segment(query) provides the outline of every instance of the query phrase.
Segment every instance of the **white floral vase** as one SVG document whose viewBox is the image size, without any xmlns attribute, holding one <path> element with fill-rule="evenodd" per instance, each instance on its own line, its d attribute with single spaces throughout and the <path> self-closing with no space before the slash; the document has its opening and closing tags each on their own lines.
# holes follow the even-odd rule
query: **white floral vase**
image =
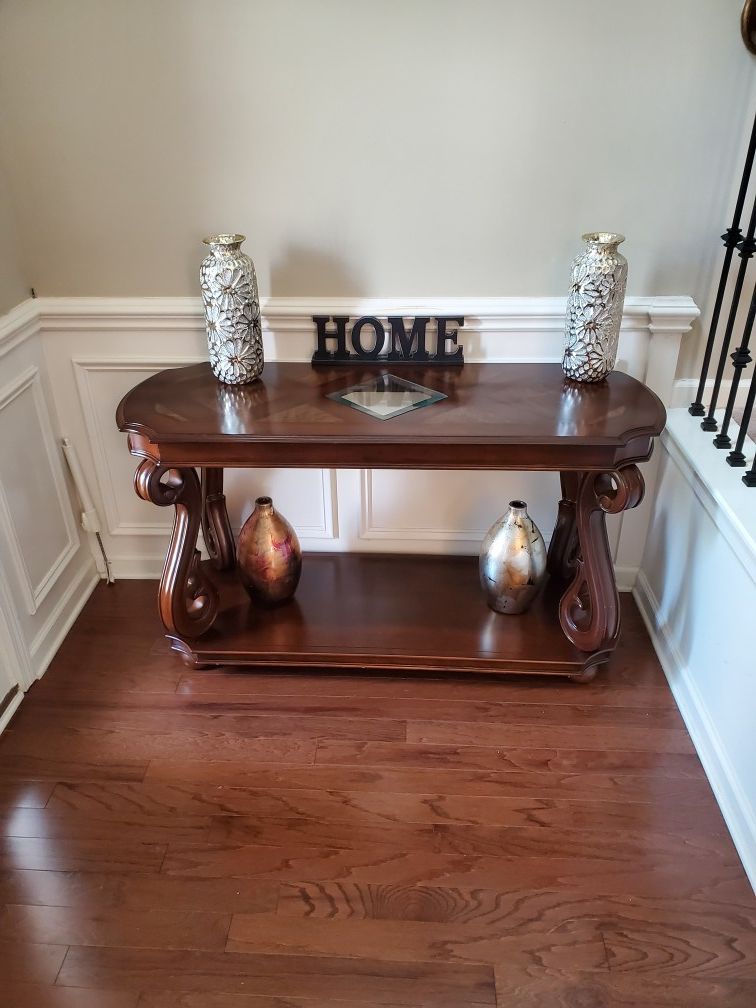
<svg viewBox="0 0 756 1008">
<path fill-rule="evenodd" d="M 562 369 L 569 378 L 583 382 L 597 382 L 603 380 L 612 370 L 615 363 L 627 278 L 627 261 L 617 248 L 624 239 L 624 235 L 604 232 L 592 232 L 582 235 L 587 247 L 574 261 L 572 267 L 572 284 L 567 303 L 566 326 L 566 342 Z"/>
<path fill-rule="evenodd" d="M 264 363 L 259 301 L 255 270 L 252 261 L 240 248 L 246 236 L 238 234 L 219 234 L 206 237 L 203 241 L 211 250 L 200 266 L 200 283 L 206 318 L 206 325 L 210 362 L 214 375 L 222 382 L 233 385 L 249 383 L 258 378 L 262 372 Z"/>
</svg>

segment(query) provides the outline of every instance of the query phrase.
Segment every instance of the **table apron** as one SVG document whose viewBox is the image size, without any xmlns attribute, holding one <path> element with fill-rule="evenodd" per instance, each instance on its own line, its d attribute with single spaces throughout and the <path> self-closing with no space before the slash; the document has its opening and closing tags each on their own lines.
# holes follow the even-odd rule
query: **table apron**
<svg viewBox="0 0 756 1008">
<path fill-rule="evenodd" d="M 416 469 L 435 470 L 610 471 L 622 466 L 647 460 L 653 451 L 653 439 L 645 434 L 620 445 L 575 443 L 490 445 L 445 443 L 417 444 L 388 444 L 337 442 L 311 444 L 305 443 L 238 442 L 220 443 L 183 442 L 155 443 L 144 435 L 129 433 L 129 449 L 133 455 L 150 459 L 164 467 L 275 468 Z"/>
</svg>

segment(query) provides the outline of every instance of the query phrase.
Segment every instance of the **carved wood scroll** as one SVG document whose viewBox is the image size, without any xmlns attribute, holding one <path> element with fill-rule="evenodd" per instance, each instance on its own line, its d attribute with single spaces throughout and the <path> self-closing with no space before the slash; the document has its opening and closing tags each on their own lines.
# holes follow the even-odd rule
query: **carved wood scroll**
<svg viewBox="0 0 756 1008">
<path fill-rule="evenodd" d="M 575 490 L 574 520 L 577 537 L 577 553 L 574 557 L 574 576 L 560 602 L 560 623 L 565 634 L 576 647 L 587 653 L 614 647 L 619 631 L 619 602 L 605 522 L 605 514 L 616 514 L 639 505 L 644 492 L 643 478 L 637 466 L 629 465 L 612 472 L 602 473 L 589 472 L 578 474 L 572 485 Z M 560 513 L 555 534 L 560 534 L 560 542 L 550 558 L 553 573 L 567 572 L 572 561 L 569 546 L 572 533 L 569 499 L 560 502 Z M 563 494 L 566 488 L 563 476 Z"/>
<path fill-rule="evenodd" d="M 580 483 L 580 473 L 563 471 L 560 475 L 562 498 L 559 502 L 557 520 L 549 546 L 547 565 L 551 576 L 563 581 L 570 580 L 574 575 L 577 561 L 578 549 L 576 518 L 575 513 L 577 496 Z"/>
<path fill-rule="evenodd" d="M 202 523 L 203 536 L 208 553 L 216 569 L 221 570 L 234 568 L 236 556 L 235 543 L 228 516 L 223 488 L 223 468 L 203 467 L 201 471 Z"/>
<path fill-rule="evenodd" d="M 192 468 L 164 468 L 146 458 L 138 467 L 135 476 L 135 490 L 140 497 L 159 506 L 175 506 L 175 517 L 172 535 L 159 588 L 159 610 L 163 624 L 169 633 L 191 638 L 198 637 L 212 625 L 218 609 L 219 602 L 216 588 L 203 576 L 199 563 L 200 554 L 196 547 L 202 512 L 202 496 L 196 471 Z"/>
</svg>

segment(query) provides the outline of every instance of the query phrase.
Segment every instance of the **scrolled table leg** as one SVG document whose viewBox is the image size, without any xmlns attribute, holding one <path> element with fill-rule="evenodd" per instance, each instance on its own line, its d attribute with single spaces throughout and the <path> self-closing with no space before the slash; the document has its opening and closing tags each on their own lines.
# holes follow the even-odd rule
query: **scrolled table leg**
<svg viewBox="0 0 756 1008">
<path fill-rule="evenodd" d="M 576 519 L 576 503 L 580 481 L 580 473 L 566 471 L 560 473 L 561 490 L 562 496 L 559 502 L 557 520 L 549 546 L 547 565 L 549 573 L 560 580 L 565 581 L 574 577 L 578 549 Z"/>
<path fill-rule="evenodd" d="M 199 565 L 200 556 L 196 543 L 201 521 L 202 499 L 198 477 L 194 468 L 165 468 L 146 458 L 138 467 L 135 476 L 135 488 L 139 497 L 160 506 L 175 506 L 175 519 L 170 543 L 159 588 L 159 609 L 162 621 L 168 633 L 187 638 L 198 637 L 211 627 L 217 613 L 219 601 L 216 589 L 204 576 Z"/>
<path fill-rule="evenodd" d="M 637 466 L 629 465 L 607 473 L 586 472 L 579 474 L 575 513 L 578 547 L 574 576 L 560 601 L 560 622 L 565 635 L 579 649 L 586 652 L 611 651 L 618 637 L 620 620 L 619 603 L 605 521 L 606 514 L 617 514 L 640 503 L 644 490 L 643 478 Z"/>
<path fill-rule="evenodd" d="M 203 537 L 211 560 L 216 569 L 221 570 L 231 569 L 235 566 L 236 554 L 235 543 L 228 516 L 225 496 L 223 492 L 223 469 L 215 467 L 203 467 L 201 471 L 202 521 Z"/>
</svg>

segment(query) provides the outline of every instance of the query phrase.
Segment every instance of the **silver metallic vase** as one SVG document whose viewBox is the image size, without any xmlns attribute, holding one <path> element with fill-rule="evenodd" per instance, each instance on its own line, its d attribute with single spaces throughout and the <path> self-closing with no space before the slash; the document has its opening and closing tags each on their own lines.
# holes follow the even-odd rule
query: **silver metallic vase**
<svg viewBox="0 0 756 1008">
<path fill-rule="evenodd" d="M 500 613 L 518 614 L 526 611 L 539 591 L 545 579 L 547 554 L 543 538 L 539 530 L 528 514 L 526 502 L 518 500 L 512 500 L 507 511 L 491 528 L 483 541 L 480 557 L 480 580 L 490 608 Z"/>
<path fill-rule="evenodd" d="M 246 236 L 238 234 L 220 234 L 206 237 L 203 242 L 210 247 L 210 253 L 203 261 L 200 268 L 200 285 L 205 309 L 209 356 L 213 372 L 220 381 L 229 384 L 244 384 L 254 381 L 262 372 L 264 362 L 258 290 L 253 262 L 240 248 Z"/>
<path fill-rule="evenodd" d="M 562 368 L 568 377 L 578 381 L 595 382 L 603 380 L 612 370 L 615 363 L 627 278 L 627 260 L 617 249 L 625 237 L 619 234 L 603 232 L 593 232 L 582 235 L 587 247 L 574 261 L 572 267 L 572 285 L 568 296 L 566 320 L 566 342 Z"/>
</svg>

